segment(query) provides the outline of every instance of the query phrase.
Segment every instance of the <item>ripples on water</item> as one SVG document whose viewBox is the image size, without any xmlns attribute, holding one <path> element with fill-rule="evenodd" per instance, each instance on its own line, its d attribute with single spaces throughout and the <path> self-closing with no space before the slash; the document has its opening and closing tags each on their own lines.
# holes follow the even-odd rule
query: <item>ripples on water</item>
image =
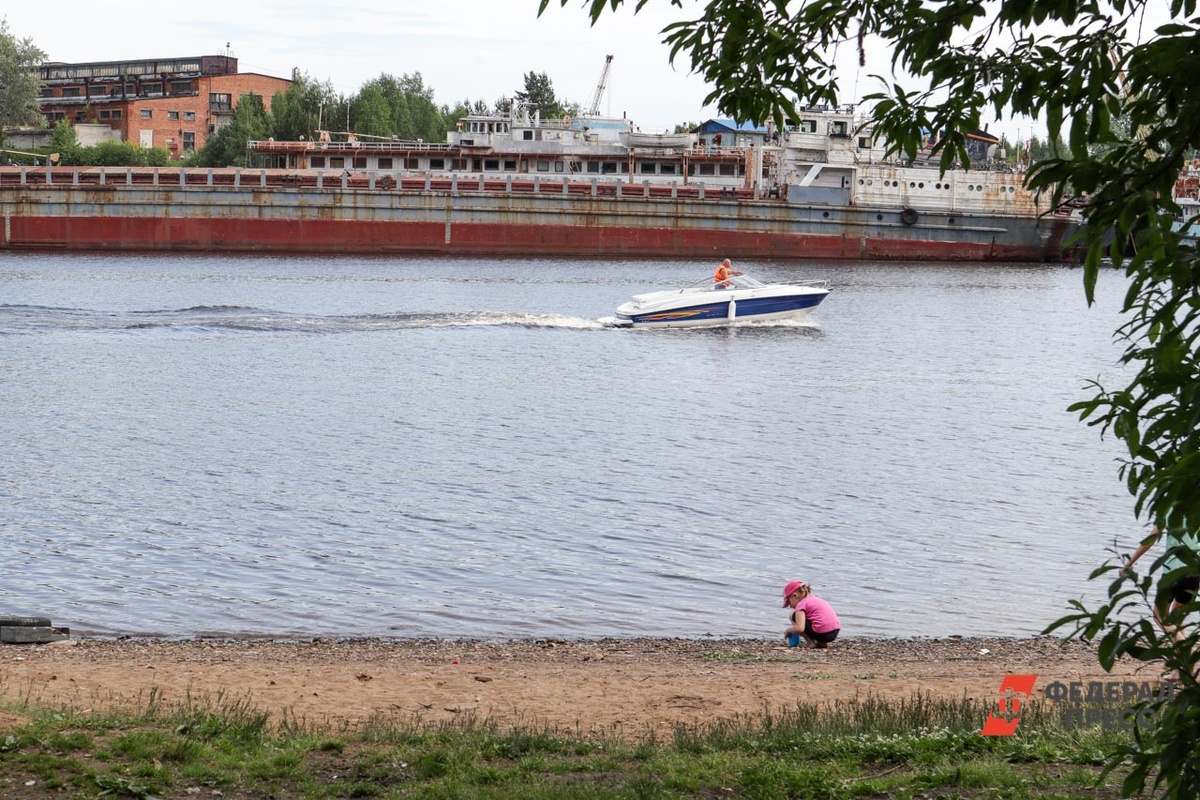
<svg viewBox="0 0 1200 800">
<path fill-rule="evenodd" d="M 833 291 L 808 324 L 674 331 L 612 330 L 596 323 L 631 294 L 690 282 L 709 265 L 662 262 L 4 255 L 0 255 L 0 431 L 9 462 L 0 476 L 0 550 L 10 568 L 0 591 L 0 611 L 51 615 L 56 623 L 95 633 L 442 636 L 773 635 L 786 624 L 779 588 L 794 576 L 810 581 L 840 611 L 847 635 L 1031 634 L 1064 612 L 1067 598 L 1101 593 L 1084 580 L 1116 536 L 1130 548 L 1140 535 L 1116 471 L 1119 449 L 1064 411 L 1094 377 L 1117 383 L 1119 275 L 1101 275 L 1098 306 L 1086 309 L 1078 271 L 1046 266 L 738 264 L 765 280 L 829 277 Z"/>
</svg>

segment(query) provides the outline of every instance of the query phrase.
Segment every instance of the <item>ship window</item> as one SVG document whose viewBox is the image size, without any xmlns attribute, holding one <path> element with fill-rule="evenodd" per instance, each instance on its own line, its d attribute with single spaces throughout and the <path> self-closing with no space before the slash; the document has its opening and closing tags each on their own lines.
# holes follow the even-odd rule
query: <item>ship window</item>
<svg viewBox="0 0 1200 800">
<path fill-rule="evenodd" d="M 504 162 L 504 171 L 516 171 L 516 159 L 506 159 Z"/>
<path fill-rule="evenodd" d="M 356 169 L 367 169 L 367 158 L 363 157 L 353 157 L 353 167 Z"/>
<path fill-rule="evenodd" d="M 484 167 L 483 167 L 485 171 L 499 171 L 499 159 L 484 159 Z"/>
<path fill-rule="evenodd" d="M 735 176 L 735 165 L 731 164 L 720 164 L 720 176 Z"/>
<path fill-rule="evenodd" d="M 711 164 L 699 164 L 698 174 L 705 176 L 710 176 L 715 175 L 715 165 Z"/>
<path fill-rule="evenodd" d="M 444 159 L 439 158 L 435 158 L 429 160 L 429 170 L 445 170 L 445 163 Z"/>
<path fill-rule="evenodd" d="M 332 168 L 343 168 L 345 165 L 345 159 L 341 157 L 331 157 L 329 165 Z"/>
<path fill-rule="evenodd" d="M 547 172 L 550 170 L 549 161 L 547 160 L 537 160 L 537 172 Z"/>
<path fill-rule="evenodd" d="M 525 130 L 521 133 L 523 134 L 523 139 L 528 141 L 533 139 L 533 130 Z"/>
<path fill-rule="evenodd" d="M 618 170 L 616 162 L 603 162 L 601 166 L 601 172 L 604 174 L 616 174 Z"/>
<path fill-rule="evenodd" d="M 311 168 L 324 168 L 326 165 L 326 161 L 324 156 L 314 156 L 311 160 Z"/>
<path fill-rule="evenodd" d="M 389 170 L 393 169 L 393 159 L 381 157 L 377 162 L 377 168 L 383 170 Z"/>
<path fill-rule="evenodd" d="M 639 172 L 642 174 L 655 174 L 655 164 L 652 162 L 642 162 L 639 166 Z"/>
<path fill-rule="evenodd" d="M 671 175 L 676 174 L 675 164 L 671 163 L 664 163 L 660 165 L 660 174 L 669 174 Z"/>
<path fill-rule="evenodd" d="M 554 161 L 554 171 L 560 173 L 564 171 L 564 165 L 562 161 Z"/>
<path fill-rule="evenodd" d="M 600 173 L 600 163 L 593 161 L 587 161 L 586 164 L 586 172 L 591 173 Z"/>
</svg>

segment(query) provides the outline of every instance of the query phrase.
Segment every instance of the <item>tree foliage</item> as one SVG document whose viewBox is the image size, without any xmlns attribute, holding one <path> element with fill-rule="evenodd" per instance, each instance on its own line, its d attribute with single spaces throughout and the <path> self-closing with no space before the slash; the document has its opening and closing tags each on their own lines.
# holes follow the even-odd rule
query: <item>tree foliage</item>
<svg viewBox="0 0 1200 800">
<path fill-rule="evenodd" d="M 530 116 L 537 112 L 544 119 L 563 117 L 565 110 L 564 104 L 556 97 L 551 79 L 544 72 L 536 73 L 531 71 L 524 75 L 524 90 L 515 93 L 515 101 L 529 110 Z"/>
<path fill-rule="evenodd" d="M 246 164 L 246 145 L 251 140 L 265 140 L 271 136 L 270 121 L 265 111 L 261 95 L 247 94 L 241 96 L 236 104 L 230 123 L 216 131 L 207 141 L 197 158 L 198 165 L 208 167 L 220 167 Z"/>
<path fill-rule="evenodd" d="M 1135 373 L 1126 387 L 1093 386 L 1094 396 L 1072 407 L 1086 421 L 1123 442 L 1126 453 L 1119 471 L 1131 494 L 1134 513 L 1162 527 L 1171 518 L 1200 525 L 1200 259 L 1173 224 L 1175 179 L 1200 140 L 1200 23 L 1196 0 L 1007 0 L 1002 4 L 979 0 L 705 0 L 694 15 L 662 30 L 673 60 L 682 56 L 713 88 L 707 100 L 733 119 L 786 121 L 800 104 L 837 104 L 841 98 L 834 58 L 838 47 L 857 47 L 860 58 L 877 43 L 891 53 L 892 74 L 880 77 L 881 90 L 865 98 L 877 131 L 899 153 L 915 157 L 923 129 L 948 132 L 935 146 L 944 167 L 965 159 L 965 132 L 979 128 L 985 111 L 1044 120 L 1051 142 L 1067 144 L 1041 153 L 1026 176 L 1027 185 L 1059 200 L 1071 193 L 1084 198 L 1083 283 L 1090 303 L 1102 263 L 1126 273 L 1123 360 Z M 1109 766 L 1127 769 L 1126 792 L 1140 792 L 1149 781 L 1171 798 L 1200 797 L 1200 690 L 1196 680 L 1198 636 L 1195 623 L 1168 637 L 1154 624 L 1149 589 L 1154 578 L 1164 581 L 1161 559 L 1142 578 L 1119 573 L 1109 586 L 1108 602 L 1060 620 L 1073 634 L 1097 640 L 1102 664 L 1109 668 L 1118 657 L 1161 662 L 1179 671 L 1180 684 L 1173 698 L 1156 702 L 1158 724 L 1138 731 L 1133 748 L 1114 754 Z M 622 0 L 585 0 L 593 21 L 624 4 Z M 1200 606 L 1193 601 L 1164 622 L 1177 626 Z M 1194 558 L 1182 573 L 1200 575 Z"/>
<path fill-rule="evenodd" d="M 292 141 L 315 138 L 317 130 L 321 128 L 323 109 L 332 106 L 337 95 L 329 82 L 321 83 L 297 71 L 293 73 L 292 83 L 286 91 L 273 95 L 271 106 L 271 125 L 274 138 L 283 141 Z"/>
<path fill-rule="evenodd" d="M 42 81 L 34 69 L 44 61 L 46 54 L 32 43 L 31 39 L 18 39 L 9 32 L 7 18 L 0 18 L 0 145 L 4 140 L 4 128 L 8 126 L 29 125 L 42 125 L 44 121 L 38 109 L 38 97 Z"/>
</svg>

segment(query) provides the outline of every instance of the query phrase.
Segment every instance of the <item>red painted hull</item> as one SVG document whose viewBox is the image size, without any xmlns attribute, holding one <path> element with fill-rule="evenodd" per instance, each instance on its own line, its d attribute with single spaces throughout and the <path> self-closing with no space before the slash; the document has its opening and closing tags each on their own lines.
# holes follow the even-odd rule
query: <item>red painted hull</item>
<svg viewBox="0 0 1200 800">
<path fill-rule="evenodd" d="M 1039 261 L 1063 257 L 1063 242 L 1075 225 L 1065 218 L 976 217 L 925 214 L 918 224 L 900 224 L 895 210 L 840 208 L 830 211 L 761 200 L 592 196 L 548 190 L 538 194 L 498 191 L 463 191 L 337 186 L 298 188 L 294 185 L 192 185 L 176 171 L 156 170 L 152 186 L 137 185 L 128 174 L 96 185 L 59 178 L 56 169 L 52 184 L 20 183 L 0 169 L 0 206 L 4 227 L 0 247 L 73 250 L 506 255 L 664 257 L 714 257 L 838 260 L 861 259 Z"/>
</svg>

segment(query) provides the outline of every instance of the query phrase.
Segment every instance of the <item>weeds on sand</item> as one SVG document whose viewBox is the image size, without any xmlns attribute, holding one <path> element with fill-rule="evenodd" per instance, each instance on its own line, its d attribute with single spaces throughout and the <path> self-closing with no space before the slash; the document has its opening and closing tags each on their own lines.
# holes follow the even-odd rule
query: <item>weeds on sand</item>
<svg viewBox="0 0 1200 800">
<path fill-rule="evenodd" d="M 982 702 L 915 695 L 898 701 L 874 697 L 793 707 L 637 736 L 595 736 L 526 724 L 512 728 L 473 718 L 438 725 L 378 720 L 353 728 L 321 729 L 289 717 L 273 722 L 245 702 L 222 698 L 189 700 L 171 708 L 152 698 L 138 711 L 94 713 L 23 705 L 10 707 L 26 720 L 0 732 L 0 796 L 75 798 L 157 798 L 219 796 L 264 800 L 277 797 L 330 798 L 460 797 L 465 798 L 654 798 L 658 797 L 829 798 L 1026 798 L 1119 796 L 1115 784 L 1097 784 L 1100 762 L 1122 734 L 1095 729 L 1066 730 L 1052 713 L 1027 705 L 1016 736 L 983 738 L 979 733 L 988 709 Z"/>
</svg>

